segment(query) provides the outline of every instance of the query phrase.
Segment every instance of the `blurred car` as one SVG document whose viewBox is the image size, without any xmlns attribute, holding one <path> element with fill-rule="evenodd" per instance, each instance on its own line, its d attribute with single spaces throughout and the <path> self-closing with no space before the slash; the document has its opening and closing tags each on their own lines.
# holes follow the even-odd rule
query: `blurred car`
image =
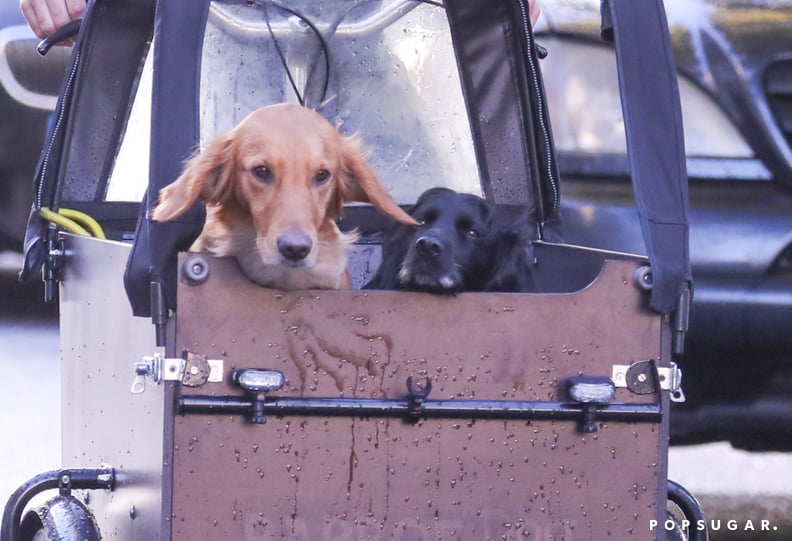
<svg viewBox="0 0 792 541">
<path fill-rule="evenodd" d="M 678 405 L 672 416 L 672 443 L 689 443 L 726 439 L 736 446 L 751 449 L 792 449 L 792 228 L 792 23 L 792 2 L 756 0 L 666 0 L 666 9 L 677 61 L 690 185 L 691 215 L 690 253 L 694 276 L 694 294 L 686 352 L 681 359 L 687 403 Z M 536 39 L 550 51 L 542 66 L 561 171 L 564 239 L 569 242 L 631 252 L 643 252 L 643 242 L 632 202 L 613 51 L 600 37 L 600 2 L 588 0 L 544 2 Z"/>
<path fill-rule="evenodd" d="M 686 352 L 681 359 L 687 403 L 676 406 L 672 420 L 672 441 L 678 444 L 727 439 L 737 446 L 755 449 L 792 449 L 792 156 L 792 2 L 775 0 L 666 0 L 666 4 L 677 60 L 685 129 L 691 197 L 690 253 L 696 282 Z M 555 0 L 543 3 L 536 39 L 550 52 L 542 64 L 562 180 L 563 235 L 566 242 L 641 254 L 645 251 L 630 184 L 613 49 L 600 38 L 600 0 Z M 6 196 L 0 199 L 0 247 L 20 247 L 31 196 L 31 178 L 70 51 L 56 47 L 43 59 L 35 55 L 35 40 L 14 3 L 0 8 L 0 111 L 0 181 Z"/>
<path fill-rule="evenodd" d="M 4 2 L 0 7 L 0 119 L 0 194 L 0 251 L 9 249 L 20 250 L 24 233 L 25 223 L 32 202 L 32 178 L 44 139 L 48 119 L 56 104 L 58 93 L 70 53 L 68 48 L 58 47 L 42 58 L 36 51 L 37 38 L 29 28 L 22 16 L 17 2 Z"/>
</svg>

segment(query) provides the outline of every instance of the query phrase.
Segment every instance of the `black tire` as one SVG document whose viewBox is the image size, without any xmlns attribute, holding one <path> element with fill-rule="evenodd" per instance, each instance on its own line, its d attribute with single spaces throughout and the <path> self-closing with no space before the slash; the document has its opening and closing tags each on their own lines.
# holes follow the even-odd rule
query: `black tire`
<svg viewBox="0 0 792 541">
<path fill-rule="evenodd" d="M 27 512 L 23 518 L 20 527 L 20 541 L 98 541 L 102 538 L 91 513 L 84 504 L 72 496 L 59 495 L 49 500 L 39 508 Z"/>
</svg>

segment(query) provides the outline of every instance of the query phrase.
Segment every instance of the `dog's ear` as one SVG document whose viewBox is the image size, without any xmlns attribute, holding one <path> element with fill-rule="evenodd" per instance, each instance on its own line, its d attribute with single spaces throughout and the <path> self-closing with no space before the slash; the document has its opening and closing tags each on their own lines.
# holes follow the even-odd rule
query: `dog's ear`
<svg viewBox="0 0 792 541">
<path fill-rule="evenodd" d="M 528 292 L 536 290 L 533 273 L 534 259 L 530 227 L 532 219 L 530 214 L 525 214 L 512 223 L 506 224 L 496 218 L 491 240 L 494 244 L 492 261 L 496 262 L 485 282 L 483 291 L 516 292 Z"/>
<path fill-rule="evenodd" d="M 530 242 L 524 242 L 516 232 L 511 231 L 503 234 L 498 244 L 493 260 L 499 263 L 494 267 L 483 288 L 484 291 L 513 292 L 525 292 L 534 291 L 535 287 L 532 268 L 533 264 L 533 250 Z"/>
<path fill-rule="evenodd" d="M 337 209 L 339 216 L 341 210 L 340 206 L 347 201 L 369 202 L 383 212 L 401 223 L 409 225 L 417 225 L 417 221 L 399 207 L 378 179 L 376 174 L 368 163 L 359 143 L 354 137 L 344 137 L 342 147 L 342 157 L 343 177 L 340 184 L 340 196 Z"/>
<path fill-rule="evenodd" d="M 216 203 L 222 200 L 229 189 L 234 168 L 233 157 L 232 138 L 230 134 L 221 136 L 209 143 L 203 151 L 194 155 L 187 161 L 184 171 L 175 181 L 161 190 L 159 194 L 159 204 L 153 209 L 152 217 L 153 221 L 169 221 L 182 215 L 199 199 L 205 203 Z"/>
<path fill-rule="evenodd" d="M 399 223 L 395 223 L 382 236 L 382 260 L 374 276 L 362 289 L 397 290 L 402 290 L 403 286 L 398 278 L 399 272 L 406 257 L 409 246 L 414 237 L 415 229 L 409 226 Z"/>
</svg>

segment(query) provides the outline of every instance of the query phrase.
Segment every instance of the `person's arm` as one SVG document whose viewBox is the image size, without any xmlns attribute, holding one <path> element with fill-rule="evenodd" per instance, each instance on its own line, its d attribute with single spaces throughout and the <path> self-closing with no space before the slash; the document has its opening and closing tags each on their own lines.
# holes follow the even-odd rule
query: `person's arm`
<svg viewBox="0 0 792 541">
<path fill-rule="evenodd" d="M 19 5 L 24 17 L 35 34 L 42 39 L 52 34 L 55 30 L 76 19 L 82 17 L 86 9 L 86 0 L 20 0 Z"/>
</svg>

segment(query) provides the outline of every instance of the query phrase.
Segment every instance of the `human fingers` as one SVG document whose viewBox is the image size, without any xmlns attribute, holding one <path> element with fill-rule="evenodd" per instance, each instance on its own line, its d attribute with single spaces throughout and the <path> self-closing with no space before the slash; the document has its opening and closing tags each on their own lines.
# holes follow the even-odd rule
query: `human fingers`
<svg viewBox="0 0 792 541">
<path fill-rule="evenodd" d="M 80 17 L 85 12 L 85 4 L 83 0 L 20 0 L 20 7 L 24 17 L 35 34 L 42 39 L 52 34 L 55 30 Z"/>
</svg>

